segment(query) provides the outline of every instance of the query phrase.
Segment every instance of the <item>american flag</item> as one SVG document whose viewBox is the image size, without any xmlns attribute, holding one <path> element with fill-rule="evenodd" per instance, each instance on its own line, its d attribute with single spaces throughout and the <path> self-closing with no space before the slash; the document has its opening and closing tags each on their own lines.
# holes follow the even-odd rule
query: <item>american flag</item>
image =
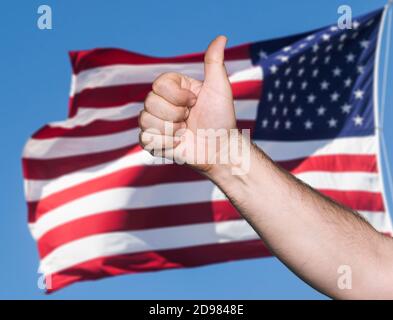
<svg viewBox="0 0 393 320">
<path fill-rule="evenodd" d="M 84 51 L 75 51 L 70 53 L 73 71 L 69 115 L 65 121 L 51 123 L 41 128 L 28 141 L 22 154 L 29 225 L 32 234 L 38 245 L 41 271 L 49 282 L 48 291 L 54 291 L 74 282 L 124 274 L 195 266 L 271 255 L 258 236 L 228 201 L 219 189 L 204 177 L 186 167 L 173 164 L 158 164 L 152 156 L 138 145 L 138 127 L 137 118 L 153 80 L 163 72 L 179 72 L 203 80 L 203 53 L 166 58 L 157 58 L 118 49 L 95 49 Z M 378 166 L 379 143 L 376 128 L 377 107 L 374 102 L 374 70 L 378 32 L 383 11 L 379 10 L 353 20 L 353 29 L 342 29 L 332 26 L 293 36 L 237 46 L 226 50 L 226 65 L 231 81 L 239 128 L 251 128 L 254 141 L 277 163 L 326 195 L 360 212 L 378 231 L 391 234 L 391 222 L 384 202 L 381 172 Z"/>
</svg>

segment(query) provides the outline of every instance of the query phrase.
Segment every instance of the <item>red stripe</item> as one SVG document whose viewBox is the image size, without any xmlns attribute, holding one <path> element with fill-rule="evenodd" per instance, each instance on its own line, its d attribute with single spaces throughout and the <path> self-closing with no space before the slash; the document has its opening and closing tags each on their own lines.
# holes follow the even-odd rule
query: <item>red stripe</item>
<svg viewBox="0 0 393 320">
<path fill-rule="evenodd" d="M 206 180 L 206 178 L 195 171 L 186 166 L 180 166 L 176 164 L 167 164 L 169 165 L 149 166 L 137 166 L 125 168 L 117 171 L 85 182 L 58 192 L 52 194 L 42 199 L 38 202 L 28 202 L 28 212 L 29 222 L 34 222 L 45 213 L 58 207 L 68 202 L 90 194 L 114 188 L 130 186 L 135 187 L 151 186 L 160 183 L 169 183 L 199 181 Z M 356 171 L 360 168 L 375 170 L 375 166 L 369 163 L 369 157 L 352 157 L 344 156 L 344 160 L 339 156 L 323 156 L 323 161 L 318 162 L 318 159 L 308 158 L 299 162 L 299 166 L 292 168 L 292 173 L 299 173 L 309 171 L 328 171 L 337 172 L 341 170 L 344 172 Z M 279 162 L 286 169 L 290 169 L 286 162 Z M 341 165 L 335 166 L 336 162 Z M 365 211 L 370 209 L 361 209 Z M 290 164 L 296 163 L 291 161 Z"/>
<path fill-rule="evenodd" d="M 49 125 L 46 125 L 33 134 L 32 137 L 34 139 L 46 139 L 66 137 L 93 137 L 101 135 L 111 134 L 118 133 L 139 127 L 138 121 L 138 117 L 126 118 L 128 119 L 110 121 L 104 120 L 97 120 L 84 125 L 77 126 L 72 128 L 57 127 L 53 127 Z M 253 129 L 255 122 L 254 120 L 240 120 L 236 122 L 239 129 Z"/>
<path fill-rule="evenodd" d="M 34 222 L 44 214 L 49 211 L 54 209 L 68 202 L 93 193 L 118 187 L 124 187 L 129 186 L 138 187 L 147 186 L 164 183 L 187 182 L 191 181 L 206 180 L 206 178 L 188 167 L 174 164 L 169 165 L 151 166 L 138 166 L 126 168 L 104 176 L 86 182 L 53 194 L 44 198 L 38 202 L 32 202 L 28 203 L 29 211 L 29 221 Z"/>
<path fill-rule="evenodd" d="M 85 237 L 97 234 L 107 233 L 121 231 L 131 231 L 193 224 L 225 221 L 241 219 L 241 217 L 235 208 L 231 205 L 229 201 L 218 201 L 213 203 L 209 202 L 181 205 L 164 206 L 155 208 L 147 208 L 128 210 L 119 210 L 108 212 L 104 212 L 75 220 L 61 225 L 45 233 L 38 241 L 38 245 L 41 259 L 58 247 L 72 241 Z"/>
<path fill-rule="evenodd" d="M 354 210 L 359 211 L 368 211 L 385 212 L 385 209 L 383 201 L 382 194 L 378 192 L 356 191 L 350 191 L 326 190 L 318 190 L 323 194 L 344 205 Z"/>
<path fill-rule="evenodd" d="M 77 74 L 82 71 L 93 68 L 119 64 L 130 64 L 134 65 L 145 64 L 182 63 L 203 62 L 204 57 L 204 53 L 196 53 L 172 57 L 154 57 L 141 54 L 120 49 L 110 48 L 105 49 L 98 49 L 79 51 L 72 51 L 69 53 L 74 74 Z M 225 61 L 250 59 L 250 48 L 249 44 L 246 44 L 230 48 L 225 50 Z"/>
<path fill-rule="evenodd" d="M 132 145 L 117 149 L 101 152 L 62 158 L 50 159 L 32 159 L 24 158 L 22 159 L 23 171 L 25 179 L 31 179 L 46 180 L 56 178 L 69 173 L 115 160 L 119 158 L 134 153 L 139 152 L 143 149 L 138 145 L 132 144 Z"/>
<path fill-rule="evenodd" d="M 280 166 L 294 174 L 308 171 L 343 172 L 364 172 L 377 173 L 377 160 L 375 155 L 318 155 L 320 156 L 315 156 L 292 160 L 277 162 Z"/>
<path fill-rule="evenodd" d="M 122 156 L 141 151 L 141 147 L 137 144 L 133 144 L 123 148 L 95 153 L 51 159 L 36 159 L 22 158 L 25 179 L 49 180 L 57 177 L 89 167 L 115 160 Z M 79 134 L 84 137 L 93 136 L 97 134 L 110 134 L 118 132 L 122 130 L 117 131 L 118 128 L 109 121 L 103 121 L 98 126 L 91 124 L 73 129 L 61 129 L 44 126 L 32 136 L 37 139 L 60 137 L 63 133 L 65 137 L 75 137 Z M 249 120 L 238 120 L 237 125 L 239 129 L 250 129 L 251 135 L 254 130 L 255 121 Z M 123 131 L 138 127 L 137 118 L 128 119 L 121 121 Z"/>
<path fill-rule="evenodd" d="M 54 274 L 46 281 L 52 284 L 48 292 L 53 292 L 78 281 L 95 280 L 111 276 L 153 271 L 158 271 L 166 269 L 194 267 L 216 263 L 269 256 L 272 255 L 260 240 L 250 240 L 246 241 L 207 245 L 176 249 L 165 250 L 128 254 L 97 258 L 74 266 Z"/>
<path fill-rule="evenodd" d="M 152 88 L 152 83 L 146 84 L 134 84 L 85 89 L 73 97 L 70 102 L 70 112 L 71 116 L 75 115 L 77 110 L 79 107 L 90 108 L 104 108 L 118 106 L 133 102 L 142 102 L 145 98 Z M 259 99 L 260 97 L 263 82 L 259 80 L 251 80 L 249 81 L 245 81 L 232 83 L 232 88 L 234 99 L 238 100 L 245 99 Z"/>
<path fill-rule="evenodd" d="M 99 120 L 94 121 L 86 125 L 77 126 L 73 128 L 53 127 L 47 125 L 43 127 L 32 136 L 32 138 L 37 139 L 46 139 L 62 137 L 85 137 L 117 133 L 129 130 L 138 127 L 138 118 L 136 117 L 126 119 L 113 121 Z"/>
</svg>

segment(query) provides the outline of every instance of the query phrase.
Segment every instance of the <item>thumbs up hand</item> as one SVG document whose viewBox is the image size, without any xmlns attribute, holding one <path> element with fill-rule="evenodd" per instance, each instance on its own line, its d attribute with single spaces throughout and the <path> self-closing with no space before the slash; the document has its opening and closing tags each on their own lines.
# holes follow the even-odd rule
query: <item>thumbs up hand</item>
<svg viewBox="0 0 393 320">
<path fill-rule="evenodd" d="M 231 88 L 224 64 L 224 51 L 227 39 L 223 36 L 219 36 L 211 42 L 205 54 L 204 64 L 205 78 L 202 82 L 178 73 L 166 73 L 159 76 L 153 83 L 153 89 L 146 98 L 144 109 L 140 114 L 139 121 L 141 130 L 140 142 L 143 147 L 154 155 L 172 159 L 179 163 L 186 163 L 201 171 L 209 171 L 214 163 L 221 147 L 214 143 L 214 150 L 209 150 L 209 139 L 215 140 L 221 135 L 229 133 L 230 129 L 236 129 L 236 122 Z M 208 131 L 212 134 L 210 138 L 199 133 Z"/>
</svg>

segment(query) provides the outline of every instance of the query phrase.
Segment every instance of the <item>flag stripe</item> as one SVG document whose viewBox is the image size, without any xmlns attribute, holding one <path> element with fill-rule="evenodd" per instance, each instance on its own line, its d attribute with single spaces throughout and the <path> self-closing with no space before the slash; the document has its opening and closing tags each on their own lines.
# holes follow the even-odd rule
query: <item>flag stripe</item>
<svg viewBox="0 0 393 320">
<path fill-rule="evenodd" d="M 181 73 L 198 80 L 203 80 L 204 76 L 204 63 L 191 63 L 175 64 L 170 64 L 134 65 L 118 65 L 99 67 L 82 72 L 74 77 L 73 92 L 76 94 L 87 89 L 143 83 L 151 83 L 161 74 L 167 72 L 174 72 Z M 225 63 L 228 74 L 235 80 L 262 80 L 262 70 L 260 66 L 253 67 L 250 60 L 239 60 L 229 61 Z"/>
<path fill-rule="evenodd" d="M 251 240 L 260 238 L 258 236 L 247 222 L 243 220 L 235 220 L 213 223 L 206 223 L 144 230 L 128 232 L 119 232 L 100 234 L 87 237 L 68 243 L 56 249 L 41 260 L 40 269 L 44 274 L 52 274 L 80 263 L 101 257 L 120 254 L 125 254 L 156 250 L 160 250 L 180 248 L 211 244 Z"/>
<path fill-rule="evenodd" d="M 128 231 L 167 227 L 172 226 L 188 225 L 196 223 L 201 223 L 225 221 L 240 219 L 242 218 L 228 200 L 221 200 L 221 201 L 197 203 L 168 206 L 163 206 L 152 209 L 151 208 L 129 209 L 109 211 L 77 219 L 68 223 L 64 223 L 44 234 L 38 241 L 40 256 L 43 257 L 55 248 L 68 242 L 88 236 L 96 234 L 118 231 Z"/>
<path fill-rule="evenodd" d="M 140 153 L 142 148 L 139 145 L 131 144 L 122 148 L 115 148 L 112 146 L 109 150 L 105 150 L 89 154 L 75 155 L 61 158 L 55 154 L 56 158 L 47 159 L 43 154 L 41 159 L 39 154 L 35 154 L 29 147 L 30 139 L 25 148 L 25 150 L 29 148 L 29 153 L 34 157 L 28 157 L 24 154 L 23 161 L 25 179 L 36 179 L 43 180 L 55 178 L 73 172 L 105 163 L 108 163 L 123 156 L 132 154 L 137 157 L 140 165 L 151 162 L 148 153 L 141 157 Z M 330 155 L 376 155 L 376 140 L 372 137 L 352 137 L 350 138 L 341 138 L 333 140 L 321 140 L 292 142 L 270 141 L 258 140 L 254 142 L 271 157 L 275 161 L 286 161 L 306 158 L 311 156 Z M 138 165 L 138 163 L 133 161 L 134 165 Z M 290 149 L 291 153 L 285 152 Z M 53 150 L 54 153 L 58 150 Z"/>
<path fill-rule="evenodd" d="M 225 243 L 196 246 L 192 247 L 192 253 L 189 248 L 172 249 L 131 254 L 113 255 L 94 259 L 75 265 L 70 268 L 51 275 L 50 279 L 51 287 L 48 291 L 52 292 L 70 284 L 76 281 L 82 281 L 117 275 L 177 268 L 192 267 L 242 259 L 256 258 L 270 255 L 268 250 L 259 239 L 236 242 L 229 242 Z"/>
<path fill-rule="evenodd" d="M 101 212 L 117 210 L 122 208 L 126 209 L 151 208 L 160 206 L 182 204 L 206 202 L 225 199 L 223 193 L 209 181 L 192 181 L 194 182 L 166 183 L 144 187 L 119 187 L 95 192 L 68 202 L 52 209 L 43 213 L 39 216 L 34 224 L 30 224 L 34 237 L 39 238 L 46 232 L 61 224 L 86 216 L 92 215 Z M 357 195 L 359 191 L 364 193 L 364 197 L 369 201 L 365 202 L 365 208 L 355 208 L 370 211 L 384 211 L 379 203 L 371 203 L 371 199 L 375 197 L 378 193 L 380 184 L 378 176 L 373 174 L 359 173 L 329 173 L 311 172 L 304 174 L 300 174 L 302 179 L 313 187 L 327 193 L 332 192 L 337 197 L 341 197 L 342 193 L 348 201 L 351 201 L 350 193 Z M 169 196 L 175 192 L 178 194 L 176 198 Z M 348 202 L 349 206 L 354 207 L 356 203 Z M 348 191 L 346 193 L 339 192 L 341 191 Z M 193 192 L 196 190 L 201 190 L 198 192 Z M 156 196 L 159 193 L 160 197 Z"/>
<path fill-rule="evenodd" d="M 152 90 L 152 85 L 149 83 L 145 84 L 141 84 L 121 85 L 117 86 L 96 88 L 92 89 L 86 89 L 74 96 L 71 100 L 71 114 L 75 114 L 79 107 L 102 108 L 112 107 L 134 102 L 142 102 L 148 93 Z M 233 96 L 235 100 L 240 100 L 259 99 L 261 94 L 263 81 L 258 80 L 251 80 L 247 81 L 237 82 L 231 84 Z"/>
<path fill-rule="evenodd" d="M 118 186 L 128 185 L 129 186 L 146 186 L 161 182 L 170 183 L 168 182 L 194 181 L 206 178 L 187 167 L 174 164 L 150 165 L 147 160 L 144 166 L 138 165 L 133 165 L 131 156 L 122 158 L 110 165 L 103 165 L 95 167 L 85 171 L 81 170 L 73 174 L 67 175 L 55 180 L 25 180 L 28 197 L 28 202 L 43 200 L 52 195 L 52 199 L 62 199 L 61 203 L 72 199 L 63 198 L 63 194 L 69 193 L 75 196 L 92 192 L 91 186 L 95 186 L 94 191 L 103 190 L 98 186 L 109 188 L 113 186 L 111 180 L 116 181 Z M 295 174 L 310 171 L 341 172 L 364 172 L 377 173 L 376 166 L 376 157 L 371 155 L 348 156 L 348 155 L 330 155 L 328 156 L 316 156 L 288 161 L 277 162 L 281 167 Z M 129 175 L 129 179 L 121 183 L 122 176 Z M 159 181 L 156 177 L 160 177 Z"/>
<path fill-rule="evenodd" d="M 94 235 L 122 231 L 130 231 L 151 229 L 172 226 L 190 225 L 201 223 L 227 221 L 243 219 L 229 201 L 220 201 L 174 206 L 165 206 L 152 209 L 148 208 L 128 210 L 120 210 L 104 212 L 91 216 L 81 218 L 61 225 L 44 234 L 38 241 L 40 257 L 43 258 L 58 247 L 75 240 Z M 380 231 L 385 231 L 386 225 L 386 219 L 389 219 L 385 212 L 373 211 L 360 211 L 361 215 L 373 224 L 376 229 Z"/>
<path fill-rule="evenodd" d="M 111 48 L 107 49 L 97 49 L 81 51 L 75 51 L 69 52 L 74 74 L 77 74 L 85 70 L 101 67 L 120 64 L 143 65 L 170 63 L 184 63 L 203 62 L 204 58 L 204 53 L 196 53 L 172 57 L 154 57 L 141 54 L 120 49 Z M 244 44 L 239 46 L 229 48 L 225 50 L 225 61 L 250 59 L 250 48 L 249 44 Z"/>
</svg>

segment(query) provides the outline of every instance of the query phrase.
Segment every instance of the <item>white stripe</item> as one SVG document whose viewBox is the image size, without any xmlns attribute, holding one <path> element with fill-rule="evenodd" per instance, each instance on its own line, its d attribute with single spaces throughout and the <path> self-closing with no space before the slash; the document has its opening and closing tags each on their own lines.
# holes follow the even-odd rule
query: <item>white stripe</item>
<svg viewBox="0 0 393 320">
<path fill-rule="evenodd" d="M 230 82 L 232 83 L 245 81 L 256 80 L 262 80 L 263 78 L 263 70 L 260 66 L 257 66 L 249 68 L 233 73 L 234 74 L 227 73 L 230 74 L 229 79 Z"/>
<path fill-rule="evenodd" d="M 109 256 L 142 252 L 191 247 L 201 245 L 215 244 L 250 240 L 260 238 L 244 219 L 243 220 L 229 221 L 178 226 L 171 227 L 150 229 L 141 231 L 107 233 L 89 236 L 65 244 L 57 248 L 41 260 L 40 270 L 46 275 L 54 273 L 92 259 Z M 383 212 L 360 212 L 360 214 L 373 224 L 374 228 L 381 232 L 389 232 L 390 218 Z"/>
<path fill-rule="evenodd" d="M 361 154 L 376 154 L 377 141 L 375 136 L 367 136 L 363 137 L 351 137 L 322 140 L 299 141 L 289 142 L 258 140 L 255 141 L 257 145 L 275 161 L 282 161 L 301 158 L 309 156 L 336 154 L 348 155 Z"/>
<path fill-rule="evenodd" d="M 355 172 L 320 172 L 314 171 L 312 172 L 304 172 L 294 175 L 314 188 L 321 190 L 355 191 L 380 192 L 379 179 L 379 173 Z"/>
<path fill-rule="evenodd" d="M 71 118 L 61 121 L 53 122 L 49 124 L 50 127 L 73 128 L 80 126 L 84 126 L 96 120 L 103 120 L 110 121 L 123 120 L 139 116 L 140 111 L 143 109 L 143 103 L 130 103 L 122 106 L 106 108 L 93 108 L 79 107 L 75 116 Z M 238 120 L 255 120 L 256 118 L 259 100 L 253 99 L 248 100 L 236 100 L 234 101 L 236 116 Z"/>
<path fill-rule="evenodd" d="M 368 221 L 377 231 L 385 233 L 390 233 L 392 230 L 391 220 L 389 215 L 385 212 L 376 212 L 362 211 L 358 211 L 358 213 Z"/>
<path fill-rule="evenodd" d="M 56 249 L 41 260 L 40 271 L 47 275 L 86 261 L 97 258 L 114 255 L 135 253 L 154 250 L 160 250 L 182 248 L 203 245 L 233 242 L 258 239 L 258 236 L 245 220 L 237 220 L 235 221 L 229 221 L 213 223 L 208 223 L 153 229 L 141 231 L 125 232 L 118 232 L 95 235 L 83 238 L 66 244 Z"/>
<path fill-rule="evenodd" d="M 38 239 L 46 232 L 62 224 L 84 217 L 103 212 L 126 209 L 150 208 L 168 205 L 198 203 L 225 199 L 225 195 L 209 181 L 199 181 L 195 182 L 171 183 L 140 187 L 124 187 L 111 189 L 93 193 L 83 197 L 76 199 L 54 209 L 41 216 L 35 223 L 30 225 L 32 234 L 34 238 Z M 378 174 L 361 173 L 345 173 L 312 172 L 298 175 L 302 180 L 317 189 L 371 191 L 377 192 L 379 185 L 379 178 Z"/>
<path fill-rule="evenodd" d="M 138 142 L 139 128 L 112 134 L 87 137 L 75 137 L 71 138 L 67 137 L 43 139 L 29 139 L 24 149 L 23 155 L 25 158 L 38 159 L 50 159 L 69 156 L 74 156 L 98 152 L 108 151 L 127 146 Z M 78 117 L 74 117 L 63 121 L 50 123 L 49 126 L 55 127 L 70 128 L 85 125 L 97 119 L 114 120 L 119 120 L 137 116 L 142 108 L 142 104 L 129 104 L 121 107 L 107 108 L 102 110 L 83 108 L 79 111 Z M 255 120 L 258 106 L 258 100 L 245 100 L 243 101 L 235 101 L 236 113 L 238 120 Z"/>
<path fill-rule="evenodd" d="M 112 134 L 89 137 L 68 138 L 34 139 L 33 138 L 28 141 L 25 147 L 23 155 L 25 158 L 36 159 L 50 159 L 94 153 L 112 150 L 132 145 L 138 143 L 138 136 L 140 129 L 138 128 Z"/>
<path fill-rule="evenodd" d="M 79 126 L 84 126 L 96 120 L 105 120 L 109 121 L 124 120 L 130 118 L 137 117 L 143 108 L 143 103 L 130 103 L 125 105 L 116 107 L 106 108 L 84 108 L 82 107 L 78 108 L 77 113 L 74 117 L 67 119 L 63 121 L 53 122 L 48 125 L 52 127 L 73 128 Z"/>
<path fill-rule="evenodd" d="M 178 72 L 199 80 L 204 80 L 204 63 L 170 63 L 168 64 L 126 65 L 120 65 L 122 64 L 93 68 L 80 73 L 75 77 L 74 82 L 73 92 L 78 93 L 87 88 L 96 88 L 120 85 L 143 83 L 151 83 L 161 74 L 167 72 Z M 255 71 L 250 59 L 246 59 L 244 60 L 239 60 L 227 61 L 225 64 L 229 75 L 246 69 L 250 69 L 250 80 L 259 75 Z M 263 76 L 260 72 L 259 76 Z"/>
<path fill-rule="evenodd" d="M 160 158 L 153 157 L 146 151 L 139 152 L 124 156 L 112 161 L 64 175 L 55 179 L 45 180 L 25 180 L 25 193 L 27 201 L 36 201 L 57 192 L 79 184 L 93 179 L 98 178 L 125 168 L 143 165 L 156 165 L 170 163 L 170 161 L 165 161 Z M 315 154 L 303 154 L 303 156 L 307 156 L 327 154 L 344 154 L 344 152 L 355 154 L 368 154 L 369 150 L 369 137 L 364 138 L 356 138 L 356 141 L 351 138 L 340 138 L 348 141 L 341 143 L 337 140 L 332 141 L 327 148 L 325 140 L 319 143 L 324 147 L 316 151 L 314 149 Z M 272 144 L 267 144 L 265 149 L 263 142 L 260 146 L 266 151 L 273 153 L 273 161 L 278 159 L 274 157 L 280 156 L 280 154 L 272 148 Z M 296 142 L 292 142 L 299 148 L 298 151 L 308 146 L 308 142 L 301 145 Z M 278 144 L 277 148 L 284 148 L 284 151 L 289 148 L 288 142 L 286 146 L 279 142 L 275 142 Z M 365 145 L 364 150 L 360 150 L 363 144 Z M 345 143 L 348 147 L 344 148 Z"/>
</svg>

